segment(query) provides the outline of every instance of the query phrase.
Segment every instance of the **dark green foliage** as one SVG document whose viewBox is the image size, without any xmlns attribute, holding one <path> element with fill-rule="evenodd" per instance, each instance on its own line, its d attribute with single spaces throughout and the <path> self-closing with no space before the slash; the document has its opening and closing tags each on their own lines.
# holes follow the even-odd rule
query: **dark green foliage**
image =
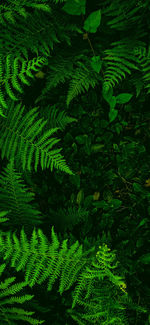
<svg viewBox="0 0 150 325">
<path fill-rule="evenodd" d="M 67 125 L 68 124 L 73 122 L 77 122 L 78 120 L 67 115 L 67 114 L 64 110 L 59 111 L 56 106 L 57 106 L 56 104 L 50 107 L 45 108 L 44 112 L 42 112 L 47 119 L 47 126 L 50 128 L 61 128 L 59 129 L 64 130 Z"/>
<path fill-rule="evenodd" d="M 149 143 L 150 119 L 149 104 L 150 82 L 150 41 L 149 0 L 108 0 L 104 1 L 74 0 L 2 0 L 0 4 L 0 187 L 0 240 L 1 276 L 0 323 L 12 325 L 41 324 L 37 319 L 45 319 L 45 324 L 62 325 L 78 324 L 129 325 L 148 325 L 150 321 L 150 276 L 149 272 L 150 256 L 150 194 Z M 36 309 L 37 315 L 33 318 L 27 303 L 33 296 L 31 310 Z M 18 309 L 16 303 L 22 303 L 24 308 Z M 5 277 L 2 273 L 5 267 L 2 261 L 6 262 Z M 53 135 L 59 131 L 59 139 Z M 17 276 L 18 284 L 12 284 Z M 51 228 L 51 243 L 48 239 Z M 63 150 L 64 157 L 59 153 Z M 20 294 L 21 288 L 25 293 Z M 32 291 L 31 295 L 26 293 Z"/>
</svg>

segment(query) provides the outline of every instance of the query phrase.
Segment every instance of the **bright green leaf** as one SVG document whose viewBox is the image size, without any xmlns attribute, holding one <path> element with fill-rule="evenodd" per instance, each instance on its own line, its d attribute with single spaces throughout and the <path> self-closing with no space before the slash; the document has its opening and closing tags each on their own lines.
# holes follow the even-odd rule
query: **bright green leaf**
<svg viewBox="0 0 150 325">
<path fill-rule="evenodd" d="M 83 27 L 85 31 L 87 31 L 91 33 L 95 33 L 100 24 L 101 20 L 101 12 L 102 11 L 98 10 L 94 12 L 89 15 L 87 19 L 86 19 L 84 23 L 84 27 Z"/>
<path fill-rule="evenodd" d="M 120 95 L 116 96 L 116 100 L 118 104 L 124 104 L 128 102 L 129 102 L 133 95 L 128 93 L 121 93 L 123 94 L 118 94 Z"/>
<path fill-rule="evenodd" d="M 92 60 L 91 65 L 95 72 L 96 71 L 98 73 L 99 73 L 101 69 L 102 63 L 99 56 L 95 56 L 91 58 L 93 59 Z"/>
<path fill-rule="evenodd" d="M 115 120 L 118 114 L 118 111 L 114 109 L 111 109 L 109 113 L 109 121 L 111 122 Z"/>
<path fill-rule="evenodd" d="M 66 12 L 71 15 L 78 15 L 85 14 L 85 10 L 86 0 L 68 0 L 67 2 L 62 9 Z"/>
</svg>

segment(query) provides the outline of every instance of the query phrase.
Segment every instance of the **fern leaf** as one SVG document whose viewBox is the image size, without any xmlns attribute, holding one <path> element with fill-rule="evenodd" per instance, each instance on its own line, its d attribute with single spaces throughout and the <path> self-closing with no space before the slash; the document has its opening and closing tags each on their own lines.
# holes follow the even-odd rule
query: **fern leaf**
<svg viewBox="0 0 150 325">
<path fill-rule="evenodd" d="M 76 282 L 75 290 L 73 292 L 73 297 L 72 308 L 70 314 L 73 318 L 73 315 L 79 316 L 82 321 L 86 320 L 88 324 L 99 322 L 105 323 L 106 321 L 111 324 L 113 320 L 123 325 L 127 325 L 124 307 L 125 301 L 121 298 L 128 294 L 124 291 L 125 285 L 122 277 L 115 275 L 114 271 L 118 264 L 115 258 L 115 254 L 108 249 L 107 245 L 100 246 L 95 258 L 91 262 L 83 258 L 82 248 L 77 241 L 69 248 L 67 248 L 67 240 L 63 241 L 61 247 L 53 227 L 51 230 L 52 243 L 50 244 L 41 230 L 34 229 L 30 241 L 27 238 L 22 228 L 21 238 L 20 241 L 15 233 L 0 234 L 0 254 L 3 259 L 9 259 L 11 265 L 18 270 L 23 270 L 25 274 L 25 283 L 31 287 L 36 283 L 40 284 L 48 278 L 48 284 L 47 289 L 51 290 L 55 281 L 60 278 L 59 292 L 62 293 L 70 288 L 73 283 Z M 10 287 L 7 294 L 16 293 L 20 286 L 15 285 Z M 16 297 L 13 301 L 22 303 L 24 298 Z M 77 303 L 79 312 L 73 311 Z M 8 284 L 13 282 L 13 279 L 9 279 Z M 124 292 L 119 295 L 120 289 Z M 80 306 L 82 311 L 80 313 Z"/>
<path fill-rule="evenodd" d="M 21 105 L 17 105 L 14 110 L 14 106 L 12 105 L 9 111 L 8 116 L 6 122 L 2 122 L 1 132 L 0 147 L 2 151 L 2 160 L 5 156 L 9 159 L 19 161 L 21 162 L 23 170 L 31 170 L 33 160 L 35 160 L 34 168 L 37 172 L 37 167 L 40 162 L 42 169 L 48 168 L 50 167 L 52 172 L 54 167 L 59 169 L 69 174 L 73 174 L 60 153 L 62 149 L 58 149 L 52 150 L 53 146 L 61 140 L 55 138 L 51 138 L 51 135 L 56 132 L 58 128 L 51 129 L 40 135 L 42 133 L 43 129 L 47 122 L 42 119 L 35 121 L 37 114 L 37 107 L 28 112 L 22 119 L 22 115 L 25 107 L 21 107 Z M 15 122 L 13 125 L 13 120 Z"/>
<path fill-rule="evenodd" d="M 41 324 L 45 321 L 40 321 L 28 316 L 30 316 L 35 313 L 31 311 L 29 312 L 17 307 L 16 304 L 22 304 L 26 302 L 26 301 L 30 301 L 33 297 L 33 295 L 29 295 L 27 294 L 23 295 L 15 296 L 18 292 L 20 295 L 20 291 L 27 286 L 27 282 L 15 283 L 14 282 L 16 278 L 15 277 L 11 277 L 6 279 L 0 283 L 0 311 L 1 309 L 0 316 L 0 323 L 4 325 L 10 324 L 18 324 L 17 320 L 21 321 L 25 321 L 30 324 Z M 3 264 L 0 267 L 0 276 L 1 276 L 6 266 L 7 265 Z M 12 308 L 8 306 L 13 305 Z"/>
<path fill-rule="evenodd" d="M 75 118 L 68 116 L 66 112 L 63 110 L 64 111 L 59 111 L 56 104 L 52 105 L 54 106 L 48 107 L 44 111 L 44 115 L 47 119 L 47 123 L 49 126 L 49 128 L 55 128 L 57 127 L 63 130 L 65 129 L 66 125 L 73 122 L 77 122 L 78 120 Z M 43 115 L 43 112 L 42 113 Z"/>
<path fill-rule="evenodd" d="M 88 91 L 89 87 L 90 85 L 91 87 L 92 85 L 93 89 L 98 81 L 94 72 L 89 70 L 88 70 L 83 64 L 81 68 L 81 64 L 79 62 L 79 68 L 76 68 L 75 72 L 74 73 L 73 79 L 71 80 L 66 102 L 68 107 L 73 98 L 74 98 L 79 94 L 80 94 L 83 92 Z"/>
<path fill-rule="evenodd" d="M 21 174 L 16 172 L 12 163 L 9 163 L 2 173 L 0 175 L 0 204 L 2 209 L 5 210 L 9 208 L 8 216 L 9 220 L 7 224 L 12 227 L 15 225 L 15 229 L 19 224 L 21 225 L 25 225 L 29 227 L 29 225 L 38 224 L 36 223 L 41 224 L 42 222 L 40 219 L 40 212 L 36 210 L 31 202 L 33 201 L 34 194 L 28 191 L 28 190 L 23 183 L 22 179 L 21 178 Z"/>
<path fill-rule="evenodd" d="M 0 87 L 3 88 L 3 84 L 4 84 L 6 93 L 13 101 L 17 101 L 18 97 L 16 96 L 16 92 L 23 93 L 23 89 L 20 85 L 20 79 L 23 84 L 30 85 L 30 83 L 27 77 L 34 78 L 33 72 L 39 70 L 45 64 L 47 64 L 47 59 L 43 57 L 34 58 L 34 59 L 27 61 L 26 62 L 23 58 L 17 57 L 15 57 L 10 54 L 9 53 L 6 57 L 5 71 L 3 71 L 2 67 L 1 67 L 4 62 L 4 59 L 0 58 Z M 2 104 L 4 108 L 7 108 L 7 104 L 5 102 L 4 96 L 1 95 L 0 100 L 1 106 Z"/>
<path fill-rule="evenodd" d="M 0 222 L 4 222 L 8 220 L 10 219 L 6 217 L 5 216 L 10 212 L 8 211 L 1 211 L 0 214 Z"/>
<path fill-rule="evenodd" d="M 81 257 L 82 253 L 82 248 L 81 246 L 78 250 L 79 243 L 77 242 L 71 246 L 70 249 L 66 255 L 66 260 L 64 265 L 63 266 L 61 276 L 59 290 L 60 294 L 62 294 L 65 289 L 65 287 L 69 284 L 70 280 L 70 276 L 69 278 L 70 272 L 70 268 L 72 268 L 72 261 L 70 260 L 70 256 L 72 260 L 72 257 L 74 253 L 76 257 Z"/>
<path fill-rule="evenodd" d="M 146 47 L 142 47 L 142 46 L 134 49 L 134 52 L 138 59 L 139 65 L 140 63 L 141 70 L 143 73 L 142 79 L 143 79 L 144 84 L 144 88 L 148 88 L 147 94 L 149 94 L 150 92 L 150 45 L 147 50 Z"/>
<path fill-rule="evenodd" d="M 137 66 L 133 63 L 130 61 L 137 62 L 136 58 L 132 53 L 125 45 L 120 45 L 120 44 L 114 48 L 110 50 L 105 50 L 104 52 L 109 56 L 104 57 L 103 61 L 107 60 L 107 66 L 106 70 L 104 74 L 104 79 L 103 88 L 107 88 L 113 87 L 120 82 L 118 81 L 121 80 L 126 77 L 126 73 L 131 74 L 131 69 L 134 69 L 139 70 L 138 66 Z"/>
</svg>

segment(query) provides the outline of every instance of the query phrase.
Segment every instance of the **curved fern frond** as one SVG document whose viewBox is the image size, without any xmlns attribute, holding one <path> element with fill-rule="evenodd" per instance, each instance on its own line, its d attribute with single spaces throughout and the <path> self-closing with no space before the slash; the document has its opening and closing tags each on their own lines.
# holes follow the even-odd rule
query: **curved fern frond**
<svg viewBox="0 0 150 325">
<path fill-rule="evenodd" d="M 43 222 L 39 219 L 41 218 L 41 213 L 34 207 L 33 202 L 34 194 L 28 191 L 21 178 L 21 174 L 16 172 L 13 165 L 10 162 L 5 169 L 1 172 L 0 177 L 0 205 L 3 210 L 9 209 L 8 213 L 9 222 L 7 222 L 7 226 L 15 226 L 15 228 L 20 224 L 19 226 L 26 225 L 28 230 L 29 225 L 41 224 Z"/>
<path fill-rule="evenodd" d="M 104 9 L 103 7 L 102 12 L 106 17 L 115 17 L 113 18 L 107 22 L 107 24 L 110 28 L 118 30 L 126 30 L 132 27 L 137 22 L 139 23 L 140 18 L 141 18 L 140 14 L 139 9 L 140 11 L 140 6 L 135 7 L 135 2 L 134 0 L 128 3 L 125 1 L 116 0 L 112 2 L 107 0 L 108 4 L 107 6 L 105 1 L 104 5 Z M 136 13 L 138 13 L 139 11 L 139 14 Z"/>
<path fill-rule="evenodd" d="M 5 88 L 5 92 L 12 100 L 17 101 L 18 99 L 15 94 L 14 91 L 20 92 L 22 95 L 23 91 L 23 90 L 19 83 L 25 84 L 29 86 L 30 85 L 29 78 L 29 77 L 33 79 L 34 77 L 33 72 L 35 71 L 39 71 L 44 64 L 48 64 L 46 58 L 42 57 L 35 58 L 31 60 L 27 61 L 26 62 L 23 58 L 15 57 L 17 58 L 12 57 L 9 53 L 9 55 L 7 55 L 6 60 L 5 69 L 1 68 L 4 66 L 4 61 L 1 55 L 0 60 L 0 86 L 1 92 L 0 99 L 0 103 L 3 107 L 4 108 L 8 108 L 8 106 L 2 94 L 3 89 Z"/>
<path fill-rule="evenodd" d="M 67 99 L 66 102 L 68 107 L 69 105 L 73 98 L 74 98 L 79 94 L 83 93 L 86 91 L 88 91 L 90 85 L 93 89 L 98 82 L 99 81 L 98 76 L 92 69 L 89 64 L 89 67 L 87 67 L 81 62 L 77 62 L 78 68 L 76 68 L 74 72 L 73 77 L 71 80 L 68 93 L 67 95 Z"/>
<path fill-rule="evenodd" d="M 96 256 L 98 263 L 94 261 L 92 262 L 91 267 L 87 267 L 80 275 L 77 281 L 77 284 L 73 293 L 73 301 L 72 308 L 74 308 L 77 303 L 85 309 L 87 313 L 79 313 L 70 311 L 71 315 L 74 317 L 80 316 L 81 321 L 87 321 L 86 324 L 93 324 L 97 322 L 101 324 L 112 324 L 110 323 L 126 325 L 128 324 L 121 292 L 117 288 L 121 289 L 126 287 L 122 277 L 116 275 L 111 271 L 117 267 L 117 263 L 115 259 L 115 254 L 111 252 L 107 247 L 107 244 L 99 247 L 100 248 Z M 123 289 L 125 297 L 127 294 Z"/>
<path fill-rule="evenodd" d="M 27 113 L 23 117 L 23 114 L 25 107 L 21 107 L 21 104 L 19 104 L 14 108 L 13 102 L 8 113 L 7 120 L 3 120 L 1 124 L 0 137 L 0 148 L 2 152 L 2 160 L 5 156 L 6 158 L 16 162 L 18 161 L 21 163 L 23 170 L 31 170 L 33 161 L 34 159 L 34 168 L 36 172 L 39 164 L 40 163 L 42 170 L 50 167 L 52 172 L 54 167 L 59 169 L 69 174 L 74 174 L 67 165 L 60 152 L 63 148 L 52 150 L 53 146 L 60 141 L 59 139 L 50 137 L 59 129 L 55 128 L 49 130 L 44 133 L 42 132 L 47 122 L 42 119 L 37 120 L 37 108 L 34 108 Z"/>
<path fill-rule="evenodd" d="M 21 321 L 25 321 L 29 324 L 38 325 L 43 323 L 45 321 L 40 321 L 31 317 L 31 316 L 35 313 L 31 311 L 27 311 L 23 309 L 18 307 L 17 304 L 23 304 L 23 303 L 31 300 L 34 296 L 32 295 L 28 295 L 28 294 L 16 296 L 17 293 L 20 293 L 21 290 L 27 286 L 27 282 L 15 283 L 14 282 L 16 278 L 14 277 L 9 277 L 11 278 L 7 278 L 3 281 L 1 281 L 0 286 L 0 323 L 4 325 L 12 324 L 15 325 L 19 325 Z M 5 269 L 6 265 L 6 264 L 1 264 L 0 267 L 0 277 Z"/>
<path fill-rule="evenodd" d="M 42 91 L 41 95 L 36 99 L 36 103 L 38 102 L 45 97 L 48 92 L 50 92 L 51 88 L 55 87 L 61 83 L 63 83 L 68 79 L 70 79 L 73 73 L 73 66 L 72 59 L 69 55 L 68 58 L 65 58 L 59 55 L 58 54 L 57 58 L 53 58 L 49 61 L 50 65 L 50 66 L 49 70 L 46 75 L 46 83 L 44 88 Z"/>
<path fill-rule="evenodd" d="M 146 47 L 142 47 L 142 46 L 134 49 L 134 54 L 137 56 L 139 64 L 143 73 L 143 79 L 142 77 L 144 84 L 144 88 L 148 88 L 147 94 L 149 94 L 150 92 L 150 45 L 147 50 Z"/>
<path fill-rule="evenodd" d="M 133 55 L 130 49 L 123 45 L 118 45 L 110 50 L 106 50 L 103 52 L 109 55 L 103 58 L 104 62 L 105 60 L 107 61 L 106 66 L 106 71 L 104 72 L 104 76 L 103 87 L 108 89 L 113 87 L 117 84 L 124 78 L 125 78 L 127 73 L 131 75 L 131 69 L 134 69 L 139 70 L 138 66 L 133 63 L 137 62 L 136 57 Z"/>
<path fill-rule="evenodd" d="M 68 113 L 63 110 L 64 111 L 60 111 L 57 107 L 57 104 L 52 105 L 54 106 L 48 107 L 47 108 L 43 113 L 42 111 L 42 115 L 44 112 L 44 116 L 49 120 L 47 120 L 47 124 L 49 127 L 50 128 L 54 128 L 58 127 L 59 128 L 63 131 L 65 129 L 66 125 L 73 122 L 77 122 L 78 120 L 75 118 L 71 117 L 66 114 Z"/>
</svg>

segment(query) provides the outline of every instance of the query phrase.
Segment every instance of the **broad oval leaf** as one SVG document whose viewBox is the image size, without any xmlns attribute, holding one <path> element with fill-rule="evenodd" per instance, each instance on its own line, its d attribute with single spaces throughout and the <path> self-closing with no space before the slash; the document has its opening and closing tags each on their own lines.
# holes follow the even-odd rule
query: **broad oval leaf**
<svg viewBox="0 0 150 325">
<path fill-rule="evenodd" d="M 121 93 L 123 94 L 118 94 L 120 95 L 116 96 L 116 100 L 118 104 L 124 104 L 130 101 L 130 99 L 134 96 L 132 94 L 126 93 Z"/>
<path fill-rule="evenodd" d="M 102 11 L 99 10 L 95 11 L 89 15 L 87 19 L 86 19 L 84 23 L 84 28 L 83 26 L 84 30 L 85 30 L 91 33 L 95 33 L 96 32 L 98 27 L 99 27 L 101 20 L 101 12 Z"/>
</svg>

